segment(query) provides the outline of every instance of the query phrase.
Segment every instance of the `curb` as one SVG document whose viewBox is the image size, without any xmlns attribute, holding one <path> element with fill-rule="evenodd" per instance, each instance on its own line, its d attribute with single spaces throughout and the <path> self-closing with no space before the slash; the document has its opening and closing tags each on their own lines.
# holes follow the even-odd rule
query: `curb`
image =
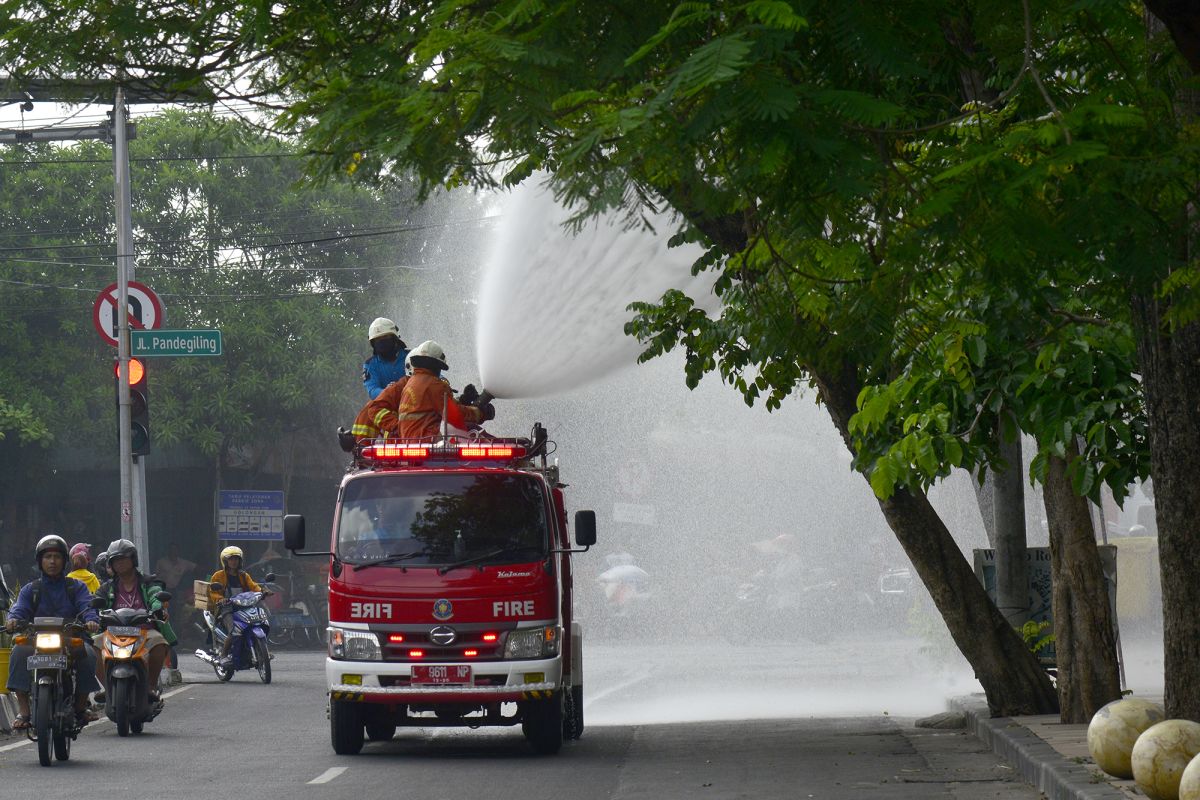
<svg viewBox="0 0 1200 800">
<path fill-rule="evenodd" d="M 1012 718 L 991 718 L 986 703 L 977 696 L 949 698 L 948 705 L 966 715 L 966 728 L 994 752 L 1015 767 L 1025 781 L 1040 791 L 1050 800 L 1128 800 L 1128 794 L 1100 779 L 1083 765 L 1067 760 L 1050 745 Z"/>
</svg>

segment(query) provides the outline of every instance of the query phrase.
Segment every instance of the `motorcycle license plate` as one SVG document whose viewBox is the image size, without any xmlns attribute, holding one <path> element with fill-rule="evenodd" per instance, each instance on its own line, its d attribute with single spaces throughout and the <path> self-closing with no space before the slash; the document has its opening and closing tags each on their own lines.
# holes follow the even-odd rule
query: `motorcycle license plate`
<svg viewBox="0 0 1200 800">
<path fill-rule="evenodd" d="M 67 669 L 67 656 L 64 654 L 33 654 L 28 657 L 27 662 L 27 667 L 29 670 L 42 669 Z"/>
<path fill-rule="evenodd" d="M 473 682 L 471 665 L 412 665 L 410 685 L 438 685 L 469 684 Z"/>
<path fill-rule="evenodd" d="M 141 629 L 137 627 L 127 626 L 110 626 L 106 629 L 112 636 L 125 637 L 137 637 L 141 635 Z"/>
</svg>

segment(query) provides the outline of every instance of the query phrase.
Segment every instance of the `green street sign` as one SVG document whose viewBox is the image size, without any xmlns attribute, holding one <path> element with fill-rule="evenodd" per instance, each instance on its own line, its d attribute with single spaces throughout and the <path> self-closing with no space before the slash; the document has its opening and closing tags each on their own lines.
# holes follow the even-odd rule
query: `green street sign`
<svg viewBox="0 0 1200 800">
<path fill-rule="evenodd" d="M 131 330 L 131 356 L 137 357 L 178 356 L 219 356 L 223 352 L 221 331 L 216 330 Z"/>
</svg>

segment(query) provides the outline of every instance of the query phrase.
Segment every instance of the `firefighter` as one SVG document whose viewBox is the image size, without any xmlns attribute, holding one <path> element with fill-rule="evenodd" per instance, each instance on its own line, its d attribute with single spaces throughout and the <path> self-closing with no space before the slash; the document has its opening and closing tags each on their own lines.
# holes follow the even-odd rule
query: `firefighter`
<svg viewBox="0 0 1200 800">
<path fill-rule="evenodd" d="M 363 364 L 363 382 L 369 398 L 374 401 L 390 384 L 405 376 L 405 362 L 408 351 L 404 342 L 400 339 L 398 328 L 394 322 L 387 318 L 377 318 L 369 325 L 368 336 L 373 355 Z"/>
<path fill-rule="evenodd" d="M 360 411 L 351 429 L 352 436 L 358 440 L 395 437 L 399 436 L 400 424 L 397 414 L 403 390 L 409 380 L 408 376 L 404 376 L 391 384 L 381 393 L 365 405 Z"/>
<path fill-rule="evenodd" d="M 403 389 L 396 415 L 399 422 L 399 436 L 403 438 L 430 438 L 438 435 L 442 422 L 443 408 L 450 425 L 463 430 L 495 417 L 495 411 L 490 402 L 478 407 L 460 402 L 453 397 L 449 383 L 440 376 L 442 370 L 449 369 L 444 351 L 439 344 L 431 340 L 422 343 L 410 351 L 408 358 L 412 365 L 412 374 Z"/>
</svg>

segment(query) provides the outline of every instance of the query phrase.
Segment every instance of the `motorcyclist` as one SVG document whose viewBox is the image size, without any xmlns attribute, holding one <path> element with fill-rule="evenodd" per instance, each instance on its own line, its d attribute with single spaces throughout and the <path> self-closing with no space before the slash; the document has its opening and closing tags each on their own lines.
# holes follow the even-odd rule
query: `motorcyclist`
<svg viewBox="0 0 1200 800">
<path fill-rule="evenodd" d="M 164 606 L 159 594 L 163 590 L 160 582 L 144 575 L 138 570 L 139 563 L 136 546 L 130 540 L 120 539 L 111 543 L 107 551 L 108 563 L 114 577 L 102 585 L 96 596 L 104 600 L 103 608 L 136 608 L 152 613 L 161 611 Z M 161 620 L 156 622 L 156 629 L 148 630 L 146 647 L 150 654 L 147 671 L 147 681 L 153 700 L 159 700 L 158 682 L 161 671 L 170 653 L 170 647 L 177 639 L 168 622 Z"/>
<path fill-rule="evenodd" d="M 81 581 L 86 585 L 90 593 L 95 594 L 100 587 L 100 578 L 89 569 L 90 555 L 90 545 L 85 543 L 77 543 L 70 548 L 69 554 L 72 570 L 66 576 Z"/>
<path fill-rule="evenodd" d="M 404 377 L 405 359 L 408 353 L 406 344 L 399 338 L 399 329 L 391 319 L 381 317 L 373 320 L 368 329 L 368 337 L 373 353 L 371 357 L 363 363 L 363 382 L 370 400 L 374 400 L 392 383 Z"/>
<path fill-rule="evenodd" d="M 262 592 L 265 596 L 271 593 L 260 585 L 246 572 L 241 569 L 244 557 L 243 551 L 238 546 L 227 546 L 220 553 L 221 568 L 210 578 L 208 592 L 210 607 L 218 623 L 224 627 L 226 635 L 219 658 L 223 664 L 228 662 L 233 630 L 232 613 L 228 600 L 239 593 L 246 591 Z"/>
<path fill-rule="evenodd" d="M 449 369 L 444 351 L 437 342 L 430 340 L 422 343 L 412 350 L 408 356 L 413 368 L 411 376 L 404 387 L 396 415 L 399 421 L 399 435 L 403 438 L 430 438 L 438 435 L 444 409 L 449 424 L 462 430 L 494 418 L 495 410 L 489 401 L 478 407 L 456 400 L 448 382 L 440 376 L 442 370 Z"/>
<path fill-rule="evenodd" d="M 98 614 L 90 605 L 91 594 L 83 583 L 64 574 L 69 552 L 65 540 L 52 534 L 40 538 L 35 549 L 35 561 L 43 575 L 22 587 L 16 601 L 8 613 L 6 628 L 11 633 L 19 622 L 30 622 L 36 617 L 60 617 L 66 620 L 81 618 L 90 632 L 99 631 Z M 11 652 L 8 687 L 17 697 L 18 715 L 11 726 L 15 731 L 30 728 L 30 711 L 29 694 L 32 678 L 25 661 L 35 650 L 30 645 L 16 645 Z M 88 709 L 88 694 L 99 689 L 95 679 L 95 656 L 87 647 L 72 648 L 72 656 L 77 666 L 75 709 L 78 725 L 97 720 L 98 716 Z"/>
</svg>

